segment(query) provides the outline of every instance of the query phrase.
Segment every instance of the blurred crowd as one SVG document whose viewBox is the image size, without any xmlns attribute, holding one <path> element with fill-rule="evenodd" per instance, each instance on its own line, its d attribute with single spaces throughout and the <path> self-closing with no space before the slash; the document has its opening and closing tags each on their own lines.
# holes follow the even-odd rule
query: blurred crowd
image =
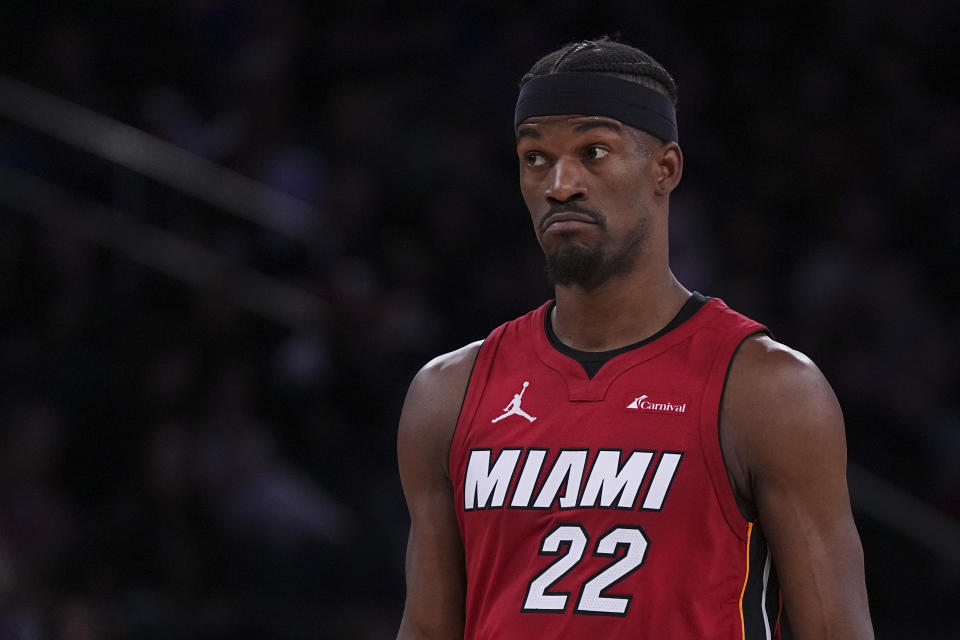
<svg viewBox="0 0 960 640">
<path fill-rule="evenodd" d="M 744 6 L 665 3 L 643 8 L 632 2 L 473 3 L 461 7 L 365 0 L 336 6 L 244 0 L 182 0 L 174 3 L 97 3 L 55 8 L 17 1 L 0 8 L 0 71 L 137 128 L 316 206 L 317 220 L 280 220 L 292 235 L 266 230 L 128 170 L 0 117 L 0 163 L 51 181 L 80 199 L 95 201 L 309 291 L 329 305 L 318 325 L 294 331 L 243 311 L 223 290 L 201 290 L 9 207 L 0 214 L 0 639 L 392 638 L 400 618 L 407 519 L 395 463 L 395 424 L 409 379 L 432 356 L 485 336 L 493 327 L 540 304 L 550 293 L 516 183 L 511 120 L 518 78 L 541 55 L 573 39 L 614 32 L 660 59 L 679 81 L 680 142 L 686 157 L 684 181 L 671 203 L 674 270 L 682 282 L 768 324 L 778 338 L 812 356 L 833 384 L 846 414 L 850 460 L 950 515 L 960 519 L 960 344 L 956 336 L 960 184 L 952 174 L 960 141 L 957 18 L 947 1 L 815 3 L 796 15 Z M 870 517 L 859 515 L 874 619 L 881 637 L 951 637 L 960 596 L 960 570 Z"/>
</svg>

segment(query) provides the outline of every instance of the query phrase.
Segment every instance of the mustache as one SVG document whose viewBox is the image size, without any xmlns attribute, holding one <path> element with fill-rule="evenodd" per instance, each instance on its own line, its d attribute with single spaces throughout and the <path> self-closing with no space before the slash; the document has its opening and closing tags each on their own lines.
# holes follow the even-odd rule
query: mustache
<svg viewBox="0 0 960 640">
<path fill-rule="evenodd" d="M 542 233 L 549 224 L 554 215 L 565 213 L 576 213 L 588 217 L 590 221 L 598 225 L 602 228 L 605 227 L 605 219 L 600 213 L 582 206 L 575 202 L 569 202 L 565 203 L 558 203 L 551 205 L 547 213 L 541 220 L 539 226 Z"/>
</svg>

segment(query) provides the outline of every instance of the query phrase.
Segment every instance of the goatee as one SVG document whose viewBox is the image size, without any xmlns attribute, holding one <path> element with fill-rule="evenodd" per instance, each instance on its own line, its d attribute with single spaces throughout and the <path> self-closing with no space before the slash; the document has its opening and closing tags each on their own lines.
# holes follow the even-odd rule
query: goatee
<svg viewBox="0 0 960 640">
<path fill-rule="evenodd" d="M 569 244 L 552 253 L 545 253 L 546 262 L 545 266 L 546 274 L 552 285 L 569 286 L 577 287 L 585 291 L 591 291 L 608 281 L 627 274 L 632 270 L 642 250 L 643 241 L 646 235 L 644 225 L 642 221 L 624 240 L 624 246 L 612 254 L 599 247 L 586 248 Z"/>
</svg>

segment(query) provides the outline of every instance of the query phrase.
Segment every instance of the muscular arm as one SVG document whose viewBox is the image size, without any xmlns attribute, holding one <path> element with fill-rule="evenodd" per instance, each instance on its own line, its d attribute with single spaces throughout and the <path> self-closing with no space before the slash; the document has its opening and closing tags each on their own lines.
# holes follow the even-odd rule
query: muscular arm
<svg viewBox="0 0 960 640">
<path fill-rule="evenodd" d="M 398 428 L 398 458 L 401 480 L 411 520 L 406 560 L 407 595 L 398 640 L 450 640 L 463 638 L 465 590 L 466 584 L 462 546 L 455 516 L 453 491 L 448 468 L 448 453 L 471 370 L 480 346 L 478 342 L 431 361 L 415 377 L 408 391 Z"/>
<path fill-rule="evenodd" d="M 731 368 L 724 399 L 721 427 L 724 454 L 733 484 L 745 514 L 758 520 L 768 540 L 781 581 L 785 607 L 792 631 L 798 640 L 873 639 L 865 586 L 862 547 L 852 516 L 846 480 L 846 448 L 843 419 L 836 397 L 821 373 L 808 358 L 766 337 L 750 339 L 742 346 Z"/>
</svg>

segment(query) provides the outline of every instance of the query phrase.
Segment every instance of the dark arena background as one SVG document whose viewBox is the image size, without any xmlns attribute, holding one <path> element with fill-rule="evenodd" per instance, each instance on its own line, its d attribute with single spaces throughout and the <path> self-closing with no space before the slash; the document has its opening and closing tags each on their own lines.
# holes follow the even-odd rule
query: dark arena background
<svg viewBox="0 0 960 640">
<path fill-rule="evenodd" d="M 511 122 L 518 78 L 540 55 L 568 41 L 612 32 L 656 56 L 679 80 L 680 141 L 687 159 L 683 182 L 672 201 L 672 258 L 680 281 L 768 324 L 779 339 L 811 355 L 830 379 L 846 412 L 852 501 L 864 546 L 872 614 L 879 638 L 956 638 L 960 594 L 960 417 L 956 278 L 960 270 L 960 116 L 960 12 L 949 0 L 815 2 L 784 10 L 775 3 L 514 2 L 438 3 L 365 0 L 337 3 L 235 0 L 63 3 L 5 0 L 0 15 L 0 640 L 393 638 L 401 615 L 407 517 L 396 470 L 395 426 L 410 377 L 431 357 L 485 336 L 493 327 L 540 304 L 550 293 L 517 184 Z"/>
</svg>

